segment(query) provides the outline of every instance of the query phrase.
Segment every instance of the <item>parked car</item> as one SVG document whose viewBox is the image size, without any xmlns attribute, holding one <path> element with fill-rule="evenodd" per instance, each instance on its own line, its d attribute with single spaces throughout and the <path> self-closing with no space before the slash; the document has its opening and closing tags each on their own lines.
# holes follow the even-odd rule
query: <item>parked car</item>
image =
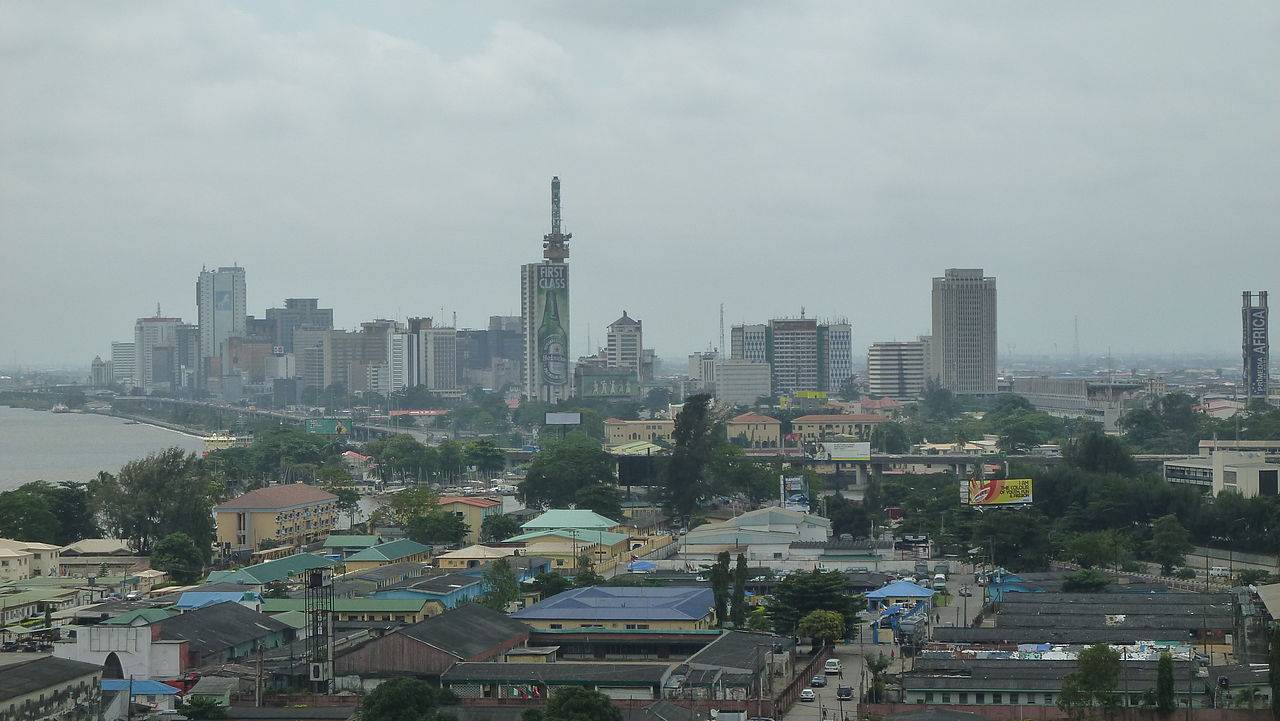
<svg viewBox="0 0 1280 721">
<path fill-rule="evenodd" d="M 963 586 L 958 590 L 958 595 L 962 597 L 971 597 L 972 593 L 968 586 Z"/>
<path fill-rule="evenodd" d="M 811 688 L 806 688 L 801 691 L 799 695 L 798 700 L 802 702 L 811 702 L 816 700 L 816 694 Z"/>
<path fill-rule="evenodd" d="M 836 675 L 842 673 L 842 667 L 841 662 L 837 659 L 832 658 L 827 660 L 824 665 L 824 674 L 829 675 Z"/>
<path fill-rule="evenodd" d="M 852 700 L 854 692 L 852 686 L 840 685 L 837 690 L 837 699 L 842 700 Z"/>
<path fill-rule="evenodd" d="M 827 686 L 827 682 L 825 676 L 821 675 L 815 675 L 811 678 L 810 685 L 813 687 L 823 687 Z"/>
</svg>

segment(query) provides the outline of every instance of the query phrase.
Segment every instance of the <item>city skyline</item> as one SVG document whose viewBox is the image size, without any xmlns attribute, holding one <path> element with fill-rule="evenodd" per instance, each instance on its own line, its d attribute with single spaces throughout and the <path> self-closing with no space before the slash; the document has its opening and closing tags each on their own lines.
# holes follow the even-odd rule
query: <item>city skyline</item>
<svg viewBox="0 0 1280 721">
<path fill-rule="evenodd" d="M 0 275 L 10 301 L 0 312 L 5 364 L 85 366 L 157 304 L 195 322 L 190 279 L 200 266 L 248 268 L 248 306 L 255 315 L 289 297 L 325 297 L 342 329 L 370 318 L 459 313 L 459 326 L 482 327 L 489 316 L 520 313 L 512 267 L 531 260 L 546 225 L 545 178 L 558 173 L 568 185 L 564 223 L 584 241 L 575 253 L 571 358 L 592 352 L 620 307 L 646 320 L 646 345 L 674 358 L 717 342 L 720 303 L 730 324 L 797 314 L 851 319 L 855 348 L 929 332 L 929 280 L 946 267 L 981 267 L 1001 280 L 1001 353 L 1069 352 L 1077 316 L 1084 353 L 1238 353 L 1238 292 L 1271 287 L 1280 170 L 1272 164 L 1280 139 L 1268 130 L 1280 106 L 1256 68 L 1280 65 L 1280 50 L 1267 36 L 1280 10 L 1267 4 L 1227 16 L 1188 6 L 1168 7 L 1155 34 L 1140 8 L 1008 8 L 997 14 L 959 6 L 864 9 L 833 4 L 794 10 L 739 3 L 676 14 L 667 6 L 570 9 L 503 2 L 482 7 L 260 8 L 214 3 L 151 9 L 92 6 L 56 16 L 33 6 L 4 6 L 0 20 L 56 42 L 13 46 L 0 76 L 8 101 L 25 109 L 0 126 L 0 232 L 7 256 Z M 48 335 L 52 326 L 84 330 Z"/>
</svg>

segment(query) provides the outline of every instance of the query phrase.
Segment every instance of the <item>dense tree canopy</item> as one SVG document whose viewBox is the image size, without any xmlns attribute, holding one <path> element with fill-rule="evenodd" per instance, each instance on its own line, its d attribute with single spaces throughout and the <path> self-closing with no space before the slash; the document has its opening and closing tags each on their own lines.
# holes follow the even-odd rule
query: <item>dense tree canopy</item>
<svg viewBox="0 0 1280 721">
<path fill-rule="evenodd" d="M 193 539 L 184 532 L 174 532 L 164 537 L 156 544 L 151 557 L 151 568 L 167 572 L 174 581 L 185 584 L 195 581 L 202 575 L 204 558 Z"/>
<path fill-rule="evenodd" d="M 614 482 L 613 460 L 596 442 L 580 434 L 570 433 L 563 440 L 554 442 L 537 453 L 530 465 L 520 489 L 525 502 L 532 506 L 544 504 L 553 507 L 566 507 L 575 502 L 578 491 L 585 487 Z"/>
<path fill-rule="evenodd" d="M 673 439 L 674 446 L 668 461 L 661 491 L 664 504 L 676 518 L 687 518 L 691 516 L 695 507 L 708 493 L 709 486 L 706 472 L 718 440 L 723 437 L 723 432 L 711 413 L 711 396 L 704 393 L 688 397 L 676 418 Z"/>
<path fill-rule="evenodd" d="M 133 547 L 141 553 L 148 554 L 158 540 L 172 533 L 186 533 L 200 550 L 204 561 L 210 557 L 213 532 L 212 506 L 215 495 L 214 485 L 196 457 L 178 448 L 172 448 L 126 464 L 117 475 L 102 472 L 89 486 L 94 507 L 104 522 L 105 529 L 115 537 L 128 539 Z"/>
<path fill-rule="evenodd" d="M 777 584 L 773 597 L 768 602 L 766 611 L 777 633 L 790 635 L 794 633 L 800 620 L 816 609 L 839 613 L 845 620 L 846 627 L 851 627 L 856 621 L 858 604 L 857 599 L 849 590 L 847 578 L 840 572 L 815 570 L 810 572 L 797 572 L 789 575 Z"/>
<path fill-rule="evenodd" d="M 359 713 L 359 721 L 439 721 L 443 718 L 439 707 L 456 703 L 456 697 L 448 690 L 435 688 L 426 681 L 410 678 L 393 678 L 380 684 L 362 698 Z"/>
</svg>

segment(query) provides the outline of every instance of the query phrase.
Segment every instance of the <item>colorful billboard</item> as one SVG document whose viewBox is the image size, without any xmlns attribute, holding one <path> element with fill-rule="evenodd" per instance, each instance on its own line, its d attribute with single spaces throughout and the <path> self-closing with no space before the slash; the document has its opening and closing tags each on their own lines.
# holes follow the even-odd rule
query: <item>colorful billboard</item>
<svg viewBox="0 0 1280 721">
<path fill-rule="evenodd" d="M 540 385 L 562 387 L 569 385 L 569 325 L 568 268 L 565 264 L 545 263 L 537 266 L 537 283 L 535 305 L 536 348 Z M 561 393 L 560 398 L 568 394 Z"/>
<path fill-rule="evenodd" d="M 350 419 L 342 418 L 309 418 L 304 420 L 304 430 L 309 433 L 332 436 L 345 435 L 350 432 Z"/>
<path fill-rule="evenodd" d="M 1033 497 L 1032 490 L 1033 480 L 1028 478 L 1020 479 L 995 479 L 962 481 L 968 493 L 962 493 L 964 504 L 972 506 L 989 506 L 1024 505 L 1032 503 Z"/>
<path fill-rule="evenodd" d="M 822 443 L 826 460 L 835 461 L 870 461 L 870 442 L 852 442 L 832 443 Z"/>
</svg>

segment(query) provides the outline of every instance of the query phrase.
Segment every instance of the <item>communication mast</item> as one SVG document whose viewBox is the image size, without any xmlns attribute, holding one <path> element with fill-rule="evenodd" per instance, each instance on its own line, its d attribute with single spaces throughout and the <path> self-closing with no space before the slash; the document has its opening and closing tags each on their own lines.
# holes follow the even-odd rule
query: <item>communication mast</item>
<svg viewBox="0 0 1280 721">
<path fill-rule="evenodd" d="M 560 194 L 560 180 L 558 176 L 553 176 L 551 183 L 551 233 L 544 235 L 543 248 L 543 258 L 554 263 L 563 263 L 569 256 L 568 242 L 572 237 L 572 233 L 562 233 L 561 205 Z"/>
<path fill-rule="evenodd" d="M 332 572 L 328 569 L 311 569 L 307 575 L 307 583 L 304 592 L 304 609 L 308 626 L 307 648 L 308 678 L 315 693 L 332 694 L 334 641 L 333 632 L 334 590 L 332 583 Z"/>
</svg>

